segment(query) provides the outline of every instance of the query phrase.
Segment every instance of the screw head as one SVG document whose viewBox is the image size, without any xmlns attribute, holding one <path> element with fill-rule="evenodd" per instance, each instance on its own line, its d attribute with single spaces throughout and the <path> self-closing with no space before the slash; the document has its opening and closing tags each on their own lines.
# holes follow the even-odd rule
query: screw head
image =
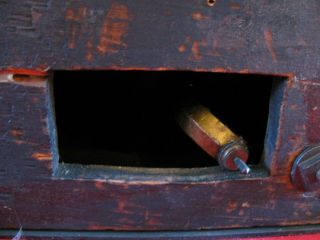
<svg viewBox="0 0 320 240">
<path fill-rule="evenodd" d="M 292 183 L 299 189 L 305 191 L 314 191 L 320 189 L 320 145 L 313 145 L 315 146 L 310 146 L 306 148 L 299 154 L 294 163 L 291 171 L 291 175 Z"/>
</svg>

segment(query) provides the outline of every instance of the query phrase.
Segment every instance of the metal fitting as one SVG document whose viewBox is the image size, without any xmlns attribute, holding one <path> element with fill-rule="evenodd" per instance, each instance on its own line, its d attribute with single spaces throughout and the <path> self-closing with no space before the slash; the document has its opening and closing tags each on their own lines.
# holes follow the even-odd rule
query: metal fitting
<svg viewBox="0 0 320 240">
<path fill-rule="evenodd" d="M 303 191 L 314 191 L 319 189 L 320 185 L 320 145 L 314 145 L 305 148 L 296 158 L 292 167 L 291 173 L 291 177 L 293 185 L 297 188 Z"/>
</svg>

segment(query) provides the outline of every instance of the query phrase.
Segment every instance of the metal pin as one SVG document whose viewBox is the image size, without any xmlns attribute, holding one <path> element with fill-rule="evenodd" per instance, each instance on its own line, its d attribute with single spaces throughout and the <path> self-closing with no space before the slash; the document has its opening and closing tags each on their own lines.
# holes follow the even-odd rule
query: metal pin
<svg viewBox="0 0 320 240">
<path fill-rule="evenodd" d="M 251 170 L 249 166 L 242 160 L 239 158 L 237 157 L 233 160 L 239 171 L 244 174 L 248 174 Z"/>
</svg>

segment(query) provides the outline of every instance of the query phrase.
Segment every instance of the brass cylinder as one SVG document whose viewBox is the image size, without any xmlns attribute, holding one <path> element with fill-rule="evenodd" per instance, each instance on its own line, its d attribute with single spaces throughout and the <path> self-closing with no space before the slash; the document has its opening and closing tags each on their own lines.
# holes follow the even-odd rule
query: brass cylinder
<svg viewBox="0 0 320 240">
<path fill-rule="evenodd" d="M 248 152 L 247 147 L 243 139 L 234 133 L 216 117 L 211 113 L 209 109 L 197 103 L 181 106 L 177 113 L 177 121 L 186 134 L 205 151 L 214 158 L 216 158 L 221 166 L 230 170 L 236 170 L 240 168 L 235 164 L 235 159 L 241 159 L 245 163 L 248 159 Z"/>
</svg>

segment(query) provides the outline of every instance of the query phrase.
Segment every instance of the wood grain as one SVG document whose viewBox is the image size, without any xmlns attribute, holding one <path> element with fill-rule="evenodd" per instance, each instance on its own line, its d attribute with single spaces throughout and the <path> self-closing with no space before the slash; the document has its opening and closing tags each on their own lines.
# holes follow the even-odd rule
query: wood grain
<svg viewBox="0 0 320 240">
<path fill-rule="evenodd" d="M 98 0 L 86 1 L 73 1 L 25 0 L 18 4 L 9 0 L 1 0 L 0 5 L 0 51 L 2 55 L 0 62 L 0 68 L 63 69 L 179 69 L 232 72 L 247 72 L 296 75 L 300 79 L 318 79 L 320 49 L 318 45 L 320 34 L 317 27 L 320 23 L 319 12 L 319 2 L 315 0 L 270 1 L 256 0 L 241 1 L 237 0 L 217 1 L 214 7 L 208 7 L 206 0 L 167 1 L 145 0 L 139 1 L 117 0 L 102 2 Z"/>
<path fill-rule="evenodd" d="M 199 71 L 272 74 L 285 76 L 289 79 L 278 88 L 269 120 L 269 133 L 266 138 L 265 165 L 271 176 L 256 176 L 245 179 L 231 178 L 197 180 L 191 183 L 185 180 L 179 181 L 169 176 L 161 177 L 154 175 L 146 180 L 143 174 L 131 175 L 130 171 L 124 174 L 126 179 L 88 179 L 78 174 L 76 179 L 54 175 L 54 169 L 59 168 L 53 161 L 55 150 L 50 137 L 53 131 L 49 125 L 50 115 L 48 82 L 0 82 L 0 229 L 15 229 L 21 226 L 26 229 L 103 230 L 196 230 L 267 226 L 279 226 L 316 224 L 320 222 L 319 193 L 303 193 L 295 190 L 290 181 L 289 174 L 293 160 L 306 145 L 318 143 L 320 139 L 319 101 L 320 33 L 318 29 L 320 21 L 320 3 L 316 0 L 269 1 L 259 0 L 231 0 L 217 1 L 215 7 L 209 8 L 204 0 L 164 1 L 147 0 L 135 1 L 115 0 L 109 1 L 91 0 L 63 1 L 29 0 L 20 1 L 0 0 L 0 68 L 2 73 L 15 72 L 42 71 L 62 69 L 173 70 L 177 69 Z"/>
</svg>

